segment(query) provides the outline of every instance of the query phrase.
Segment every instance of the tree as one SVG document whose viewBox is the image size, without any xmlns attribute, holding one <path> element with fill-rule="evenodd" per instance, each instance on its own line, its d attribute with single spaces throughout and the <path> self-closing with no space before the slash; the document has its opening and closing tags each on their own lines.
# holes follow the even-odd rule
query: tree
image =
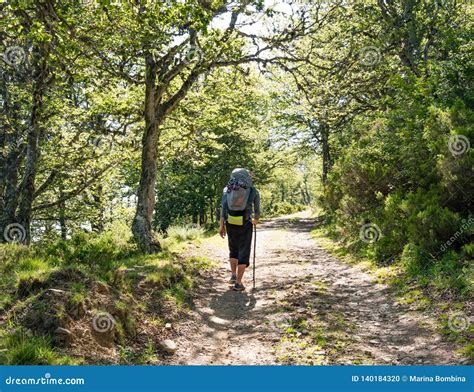
<svg viewBox="0 0 474 392">
<path fill-rule="evenodd" d="M 152 231 L 152 219 L 155 202 L 155 186 L 157 174 L 157 159 L 160 146 L 161 127 L 168 116 L 175 111 L 200 76 L 219 67 L 235 66 L 253 61 L 263 64 L 285 60 L 285 56 L 268 54 L 282 47 L 296 36 L 305 32 L 307 27 L 303 17 L 294 27 L 274 32 L 269 36 L 250 35 L 239 30 L 238 17 L 245 12 L 250 14 L 240 28 L 249 23 L 255 23 L 255 18 L 263 13 L 262 1 L 245 1 L 237 4 L 225 3 L 207 3 L 171 1 L 166 3 L 138 3 L 126 2 L 119 8 L 107 2 L 101 3 L 99 10 L 104 13 L 97 17 L 97 9 L 83 17 L 86 26 L 69 32 L 75 39 L 86 43 L 86 55 L 97 58 L 102 62 L 103 72 L 121 76 L 125 82 L 144 87 L 144 127 L 141 151 L 141 171 L 137 194 L 137 209 L 132 228 L 136 239 L 146 252 L 158 251 L 160 246 Z M 212 26 L 225 14 L 230 15 L 227 26 L 223 29 Z M 253 46 L 244 45 L 246 40 L 252 40 Z M 286 60 L 293 61 L 299 61 L 293 57 Z"/>
<path fill-rule="evenodd" d="M 19 225 L 22 231 L 19 240 L 26 243 L 31 241 L 31 225 L 36 218 L 41 226 L 44 222 L 59 221 L 64 233 L 67 215 L 65 211 L 67 202 L 78 197 L 124 158 L 117 148 L 112 155 L 109 148 L 112 142 L 123 141 L 124 130 L 131 128 L 136 120 L 131 109 L 136 110 L 131 104 L 126 108 L 104 98 L 104 94 L 114 94 L 120 90 L 116 79 L 108 78 L 104 88 L 97 77 L 91 80 L 91 62 L 85 57 L 80 57 L 80 49 L 71 41 L 64 40 L 64 31 L 69 31 L 82 20 L 74 17 L 74 9 L 65 3 L 10 2 L 2 4 L 2 11 L 8 15 L 9 29 L 3 30 L 4 53 L 2 64 L 2 130 L 0 137 L 2 152 L 0 159 L 0 195 L 1 213 L 0 226 L 2 233 L 10 226 Z M 57 208 L 61 209 L 59 214 L 51 213 Z M 96 159 L 99 155 L 108 159 Z M 1 241 L 6 241 L 5 236 L 1 236 Z"/>
</svg>

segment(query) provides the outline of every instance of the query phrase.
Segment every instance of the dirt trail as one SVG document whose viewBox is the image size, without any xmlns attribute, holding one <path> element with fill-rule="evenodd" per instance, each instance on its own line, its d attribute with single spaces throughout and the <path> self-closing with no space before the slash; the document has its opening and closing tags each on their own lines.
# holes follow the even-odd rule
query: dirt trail
<svg viewBox="0 0 474 392">
<path fill-rule="evenodd" d="M 227 282 L 230 274 L 228 270 L 226 241 L 213 240 L 203 244 L 197 251 L 203 255 L 219 261 L 219 266 L 198 290 L 190 319 L 179 326 L 177 340 L 178 352 L 168 361 L 183 364 L 287 364 L 294 363 L 317 364 L 453 364 L 467 363 L 455 353 L 455 349 L 433 330 L 434 325 L 430 319 L 397 303 L 387 287 L 377 283 L 357 266 L 351 266 L 330 255 L 311 238 L 310 231 L 316 222 L 305 212 L 291 217 L 274 219 L 259 226 L 257 244 L 257 283 L 255 292 L 251 288 L 252 270 L 248 270 L 245 275 L 247 291 L 242 293 L 231 291 Z"/>
</svg>

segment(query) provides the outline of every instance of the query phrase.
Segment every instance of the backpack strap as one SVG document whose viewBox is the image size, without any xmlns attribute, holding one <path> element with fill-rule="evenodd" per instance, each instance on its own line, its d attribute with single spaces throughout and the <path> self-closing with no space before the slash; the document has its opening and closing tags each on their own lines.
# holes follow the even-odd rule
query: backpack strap
<svg viewBox="0 0 474 392">
<path fill-rule="evenodd" d="M 252 186 L 250 190 L 249 197 L 247 201 L 247 205 L 244 211 L 244 218 L 245 220 L 249 220 L 251 219 L 251 215 L 252 213 L 254 200 L 256 195 L 256 191 L 255 187 Z"/>
</svg>

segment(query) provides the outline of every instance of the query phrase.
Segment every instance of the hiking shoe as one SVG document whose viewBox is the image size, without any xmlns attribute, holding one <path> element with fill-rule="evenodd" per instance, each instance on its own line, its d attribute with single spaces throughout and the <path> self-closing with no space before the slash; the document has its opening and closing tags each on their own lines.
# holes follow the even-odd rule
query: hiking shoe
<svg viewBox="0 0 474 392">
<path fill-rule="evenodd" d="M 232 275 L 228 283 L 232 285 L 235 285 L 237 276 L 236 275 Z"/>
<path fill-rule="evenodd" d="M 242 285 L 237 283 L 236 282 L 233 288 L 234 291 L 244 291 L 245 289 L 246 288 Z"/>
</svg>

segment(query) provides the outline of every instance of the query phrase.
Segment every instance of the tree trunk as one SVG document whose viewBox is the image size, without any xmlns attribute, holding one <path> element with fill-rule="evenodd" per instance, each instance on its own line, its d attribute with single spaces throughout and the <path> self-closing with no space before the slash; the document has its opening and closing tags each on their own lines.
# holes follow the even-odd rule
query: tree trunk
<svg viewBox="0 0 474 392">
<path fill-rule="evenodd" d="M 24 227 L 26 234 L 25 241 L 28 245 L 31 241 L 31 228 L 32 206 L 34 198 L 36 177 L 39 155 L 40 157 L 39 145 L 38 147 L 41 132 L 40 125 L 40 118 L 43 105 L 43 99 L 47 74 L 47 53 L 40 49 L 37 54 L 36 58 L 37 64 L 35 72 L 35 81 L 32 100 L 32 109 L 29 129 L 27 139 L 27 147 L 25 167 L 21 188 L 21 193 L 19 205 L 18 220 L 20 224 Z"/>
<path fill-rule="evenodd" d="M 214 202 L 214 206 L 215 206 L 214 210 L 215 216 L 215 220 L 216 222 L 220 222 L 221 214 L 221 199 L 216 199 Z"/>
<path fill-rule="evenodd" d="M 306 196 L 307 205 L 310 205 L 311 203 L 311 197 L 308 188 L 307 178 L 305 175 L 304 180 L 304 192 Z"/>
<path fill-rule="evenodd" d="M 149 253 L 155 253 L 160 251 L 161 247 L 154 234 L 152 228 L 152 223 L 153 213 L 155 206 L 155 185 L 157 174 L 157 160 L 159 136 L 159 125 L 157 117 L 155 99 L 156 64 L 151 54 L 145 55 L 146 67 L 145 113 L 145 125 L 146 127 L 142 142 L 141 173 L 139 186 L 137 194 L 137 207 L 136 212 L 132 226 L 132 231 L 137 242 L 144 252 Z"/>
<path fill-rule="evenodd" d="M 325 124 L 321 124 L 321 140 L 322 154 L 323 162 L 322 181 L 324 185 L 326 183 L 328 174 L 331 166 L 330 159 L 331 159 L 330 155 L 329 136 L 329 127 Z"/>
<path fill-rule="evenodd" d="M 16 211 L 18 203 L 18 167 L 20 158 L 14 150 L 8 156 L 5 163 L 4 182 L 5 180 L 3 203 L 0 221 L 0 242 L 9 242 L 9 236 L 6 232 L 7 226 L 14 223 L 17 223 L 16 218 Z"/>
<path fill-rule="evenodd" d="M 93 232 L 100 233 L 104 231 L 105 225 L 105 209 L 103 203 L 103 186 L 99 184 L 96 189 L 94 189 L 91 196 L 92 198 L 94 209 L 98 212 L 94 218 L 91 223 L 91 228 Z"/>
<path fill-rule="evenodd" d="M 7 226 L 16 222 L 16 212 L 18 204 L 18 171 L 24 157 L 23 146 L 21 142 L 21 133 L 17 130 L 12 130 L 8 123 L 1 124 L 0 147 L 3 151 L 8 150 L 8 153 L 0 154 L 0 243 L 5 242 L 9 242 L 10 237 L 6 230 Z M 10 111 L 9 98 L 6 85 L 6 74 L 4 74 L 2 80 L 2 101 L 3 99 L 2 113 L 7 117 L 13 117 L 13 113 Z M 17 112 L 15 116 L 19 116 Z"/>
<path fill-rule="evenodd" d="M 26 155 L 23 177 L 19 189 L 18 223 L 22 225 L 25 232 L 25 239 L 24 243 L 29 244 L 31 241 L 31 229 L 32 207 L 35 196 L 35 183 L 40 153 L 39 146 L 39 141 L 42 133 L 41 126 L 41 119 L 44 103 L 44 98 L 47 85 L 52 79 L 48 81 L 49 69 L 48 64 L 49 48 L 43 43 L 33 48 L 32 66 L 33 82 L 31 113 L 27 132 Z"/>
<path fill-rule="evenodd" d="M 2 75 L 0 75 L 0 93 L 2 104 L 2 114 L 8 119 L 9 102 L 9 98 L 7 92 L 6 75 L 5 73 Z M 6 159 L 5 154 L 0 154 L 0 211 L 3 211 L 4 205 L 5 179 Z M 0 124 L 0 150 L 4 152 L 7 147 L 7 128 L 6 124 Z"/>
<path fill-rule="evenodd" d="M 145 56 L 145 106 L 144 110 L 145 122 L 145 131 L 142 141 L 142 149 L 141 172 L 139 187 L 137 194 L 137 208 L 131 231 L 144 252 L 153 253 L 161 251 L 161 246 L 154 234 L 151 226 L 155 204 L 155 183 L 157 176 L 157 160 L 160 135 L 160 127 L 166 118 L 186 95 L 193 84 L 204 70 L 196 67 L 186 78 L 179 89 L 166 102 L 162 102 L 163 98 L 168 92 L 168 88 L 174 77 L 168 74 L 174 75 L 184 68 L 184 64 L 178 64 L 173 72 L 168 72 L 167 65 L 160 64 L 166 68 L 160 70 L 160 78 L 158 86 L 156 85 L 158 66 L 151 53 L 147 52 Z"/>
<path fill-rule="evenodd" d="M 209 215 L 210 221 L 212 224 L 215 220 L 214 211 L 213 203 L 214 204 L 212 199 L 209 199 Z"/>
<path fill-rule="evenodd" d="M 300 187 L 300 191 L 302 203 L 300 204 L 308 205 L 308 202 L 307 202 L 305 193 L 303 187 Z"/>
<path fill-rule="evenodd" d="M 64 200 L 59 204 L 59 220 L 61 235 L 61 239 L 66 240 L 67 238 L 67 228 L 65 214 L 66 216 L 66 204 Z M 63 198 L 63 192 L 62 187 L 61 185 L 60 196 L 61 201 Z"/>
</svg>

